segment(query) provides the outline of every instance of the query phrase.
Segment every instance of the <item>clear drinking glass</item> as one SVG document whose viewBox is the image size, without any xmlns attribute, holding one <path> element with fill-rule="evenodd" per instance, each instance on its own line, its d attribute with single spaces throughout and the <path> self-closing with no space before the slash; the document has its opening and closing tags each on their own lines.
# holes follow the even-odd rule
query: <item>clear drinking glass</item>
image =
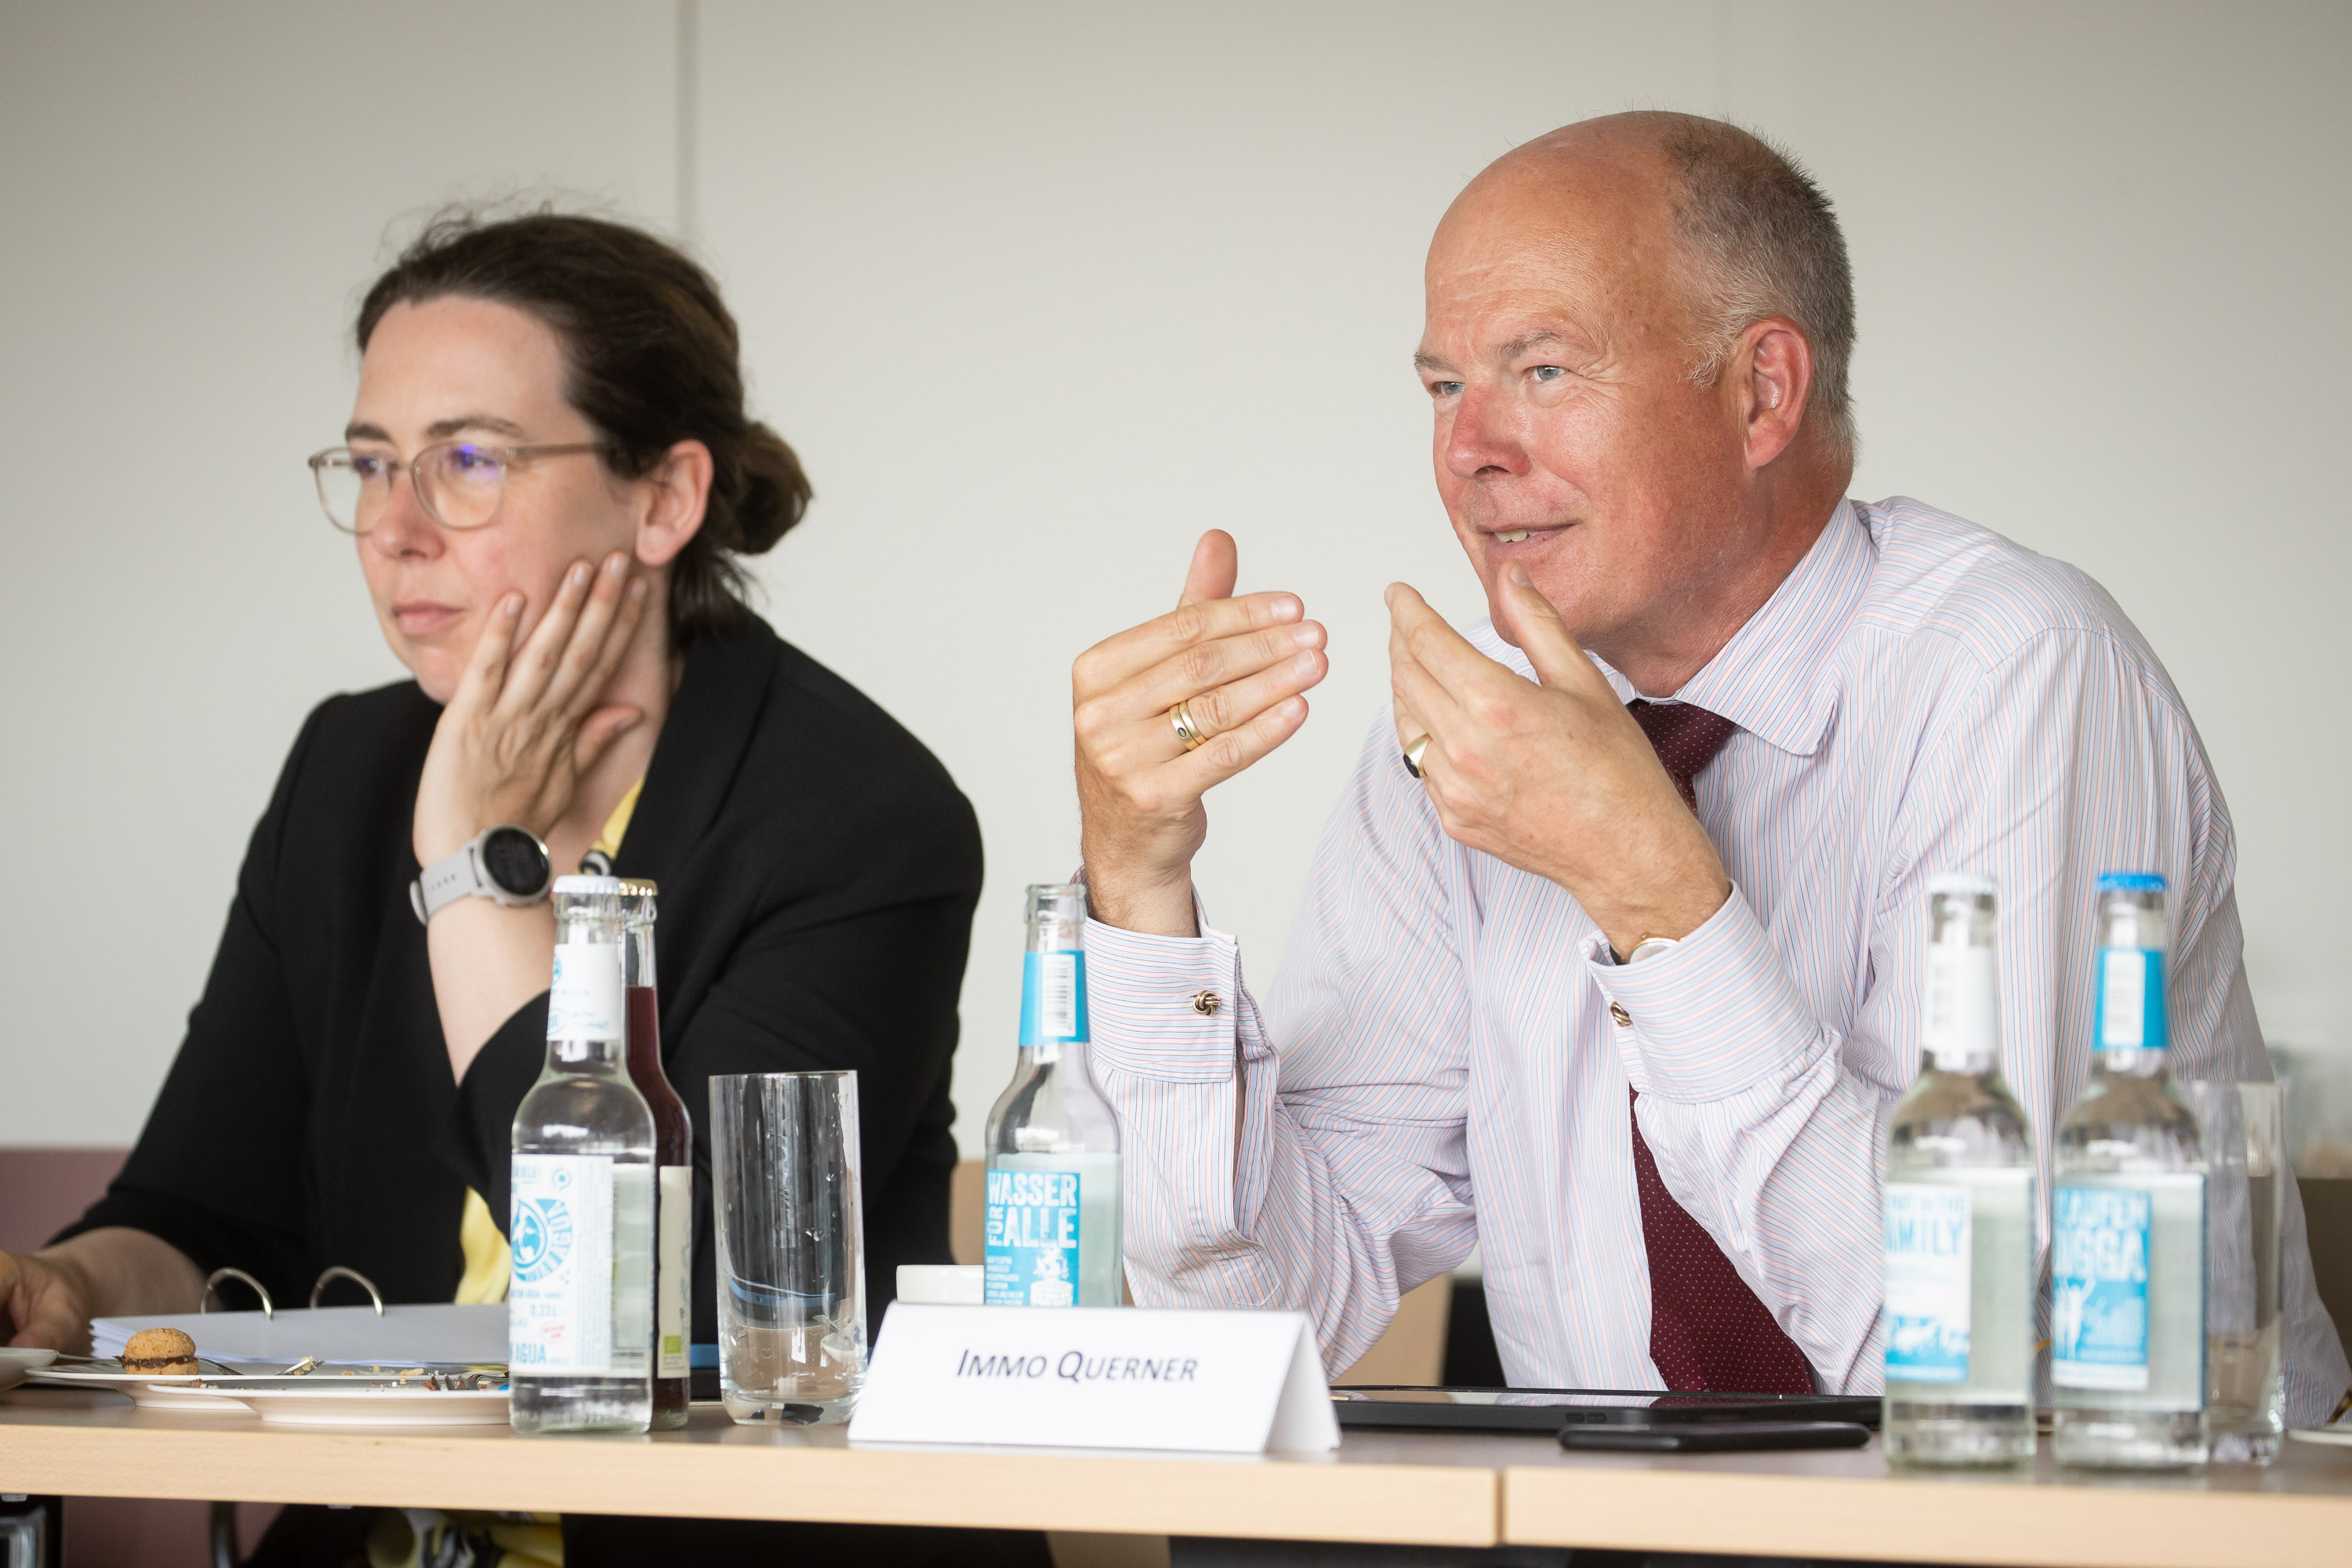
<svg viewBox="0 0 2352 1568">
<path fill-rule="evenodd" d="M 2177 1086 L 2200 1122 L 2207 1160 L 2208 1419 L 2214 1459 L 2269 1463 L 2279 1451 L 2284 1428 L 2281 1304 L 2282 1177 L 2285 1156 L 2282 1097 L 2277 1084 L 2266 1082 L 2186 1081 Z"/>
<path fill-rule="evenodd" d="M 851 1070 L 714 1077 L 709 1080 L 721 1398 L 736 1422 L 803 1426 L 846 1420 L 863 1383 L 867 1353 L 856 1074 Z"/>
</svg>

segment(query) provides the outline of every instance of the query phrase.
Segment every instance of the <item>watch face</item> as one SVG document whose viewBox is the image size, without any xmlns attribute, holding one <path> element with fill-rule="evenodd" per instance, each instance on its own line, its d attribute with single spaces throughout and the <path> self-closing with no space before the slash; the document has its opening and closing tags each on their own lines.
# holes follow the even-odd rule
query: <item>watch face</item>
<svg viewBox="0 0 2352 1568">
<path fill-rule="evenodd" d="M 547 889 L 551 866 L 547 854 L 533 835 L 520 827 L 503 826 L 491 830 L 481 846 L 480 858 L 488 875 L 502 891 L 512 897 L 530 899 Z"/>
</svg>

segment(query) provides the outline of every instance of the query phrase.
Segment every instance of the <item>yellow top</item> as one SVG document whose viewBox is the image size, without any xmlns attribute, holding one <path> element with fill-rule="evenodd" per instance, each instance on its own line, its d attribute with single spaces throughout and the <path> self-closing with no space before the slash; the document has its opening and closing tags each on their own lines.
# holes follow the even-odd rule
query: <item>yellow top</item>
<svg viewBox="0 0 2352 1568">
<path fill-rule="evenodd" d="M 495 1303 L 505 1300 L 509 1280 L 510 1249 L 507 1239 L 497 1226 L 482 1195 L 469 1186 L 467 1190 L 460 1227 L 460 1241 L 466 1266 L 453 1300 L 458 1304 Z"/>
<path fill-rule="evenodd" d="M 509 1279 L 510 1252 L 508 1241 L 495 1223 L 481 1194 L 468 1187 L 461 1218 L 460 1239 L 465 1266 L 454 1300 L 457 1304 L 495 1303 L 505 1300 Z M 643 779 L 633 784 L 608 817 L 591 852 L 601 852 L 609 860 L 617 856 L 643 788 Z"/>
<path fill-rule="evenodd" d="M 609 816 L 598 838 L 591 847 L 591 852 L 600 852 L 610 861 L 617 856 L 643 788 L 644 782 L 641 778 L 625 795 Z"/>
</svg>

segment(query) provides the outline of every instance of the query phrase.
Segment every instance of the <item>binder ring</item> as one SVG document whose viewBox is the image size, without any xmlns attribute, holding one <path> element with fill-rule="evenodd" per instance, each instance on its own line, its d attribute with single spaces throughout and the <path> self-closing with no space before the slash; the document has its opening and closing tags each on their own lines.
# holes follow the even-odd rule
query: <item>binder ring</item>
<svg viewBox="0 0 2352 1568">
<path fill-rule="evenodd" d="M 384 1303 L 377 1289 L 368 1278 L 353 1268 L 339 1265 L 330 1267 L 321 1272 L 314 1282 L 309 1300 L 309 1307 L 317 1309 L 324 1290 L 331 1280 L 339 1277 L 350 1279 L 361 1285 L 371 1297 L 377 1316 L 384 1316 Z"/>
<path fill-rule="evenodd" d="M 223 1267 L 214 1270 L 205 1279 L 198 1308 L 199 1314 L 208 1313 L 215 1295 L 215 1287 L 224 1280 L 233 1279 L 243 1283 L 252 1289 L 259 1299 L 266 1320 L 274 1321 L 274 1303 L 268 1290 L 251 1274 L 233 1267 Z"/>
</svg>

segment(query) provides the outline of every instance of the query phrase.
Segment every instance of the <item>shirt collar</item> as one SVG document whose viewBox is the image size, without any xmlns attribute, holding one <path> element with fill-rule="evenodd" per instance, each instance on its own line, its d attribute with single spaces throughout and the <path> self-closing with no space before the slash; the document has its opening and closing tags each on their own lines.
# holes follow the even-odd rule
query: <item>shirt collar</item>
<svg viewBox="0 0 2352 1568">
<path fill-rule="evenodd" d="M 1818 539 L 1766 603 L 1673 698 L 1713 711 L 1786 752 L 1801 756 L 1814 753 L 1836 710 L 1840 689 L 1830 658 L 1861 602 L 1878 555 L 1866 517 L 1851 500 L 1841 500 Z M 1637 695 L 1628 681 L 1604 661 L 1594 659 L 1623 701 Z"/>
</svg>

